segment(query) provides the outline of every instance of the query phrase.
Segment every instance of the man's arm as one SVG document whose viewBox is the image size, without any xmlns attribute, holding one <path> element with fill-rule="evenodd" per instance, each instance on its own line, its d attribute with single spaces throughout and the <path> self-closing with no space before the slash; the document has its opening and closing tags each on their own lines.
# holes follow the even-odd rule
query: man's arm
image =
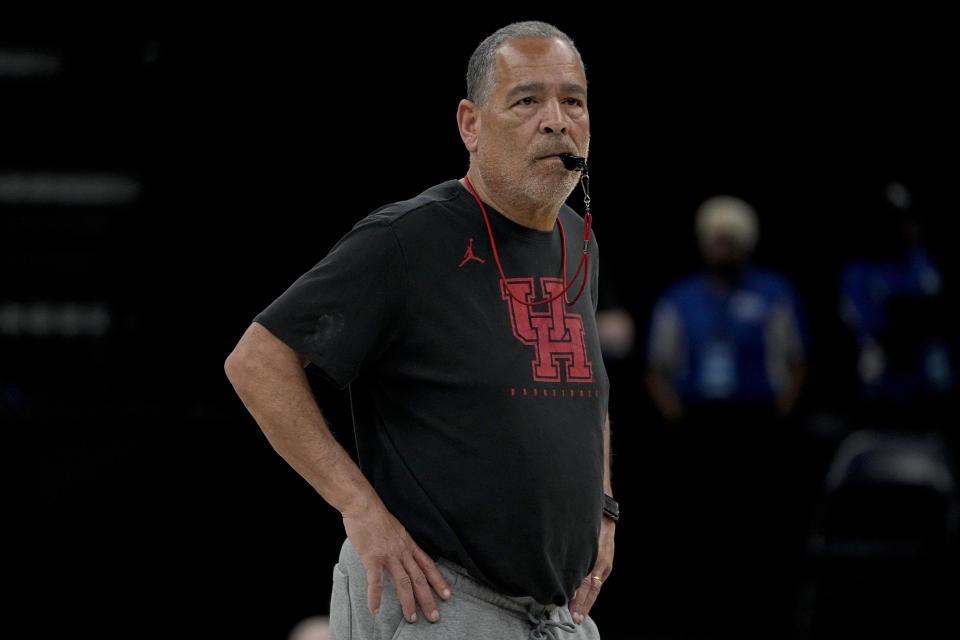
<svg viewBox="0 0 960 640">
<path fill-rule="evenodd" d="M 225 362 L 225 372 L 237 393 L 275 450 L 332 506 L 341 512 L 346 533 L 367 569 L 369 607 L 374 614 L 379 608 L 383 582 L 383 572 L 387 572 L 396 588 L 405 618 L 412 623 L 416 618 L 416 604 L 420 605 L 428 620 L 436 621 L 439 617 L 430 586 L 445 600 L 449 595 L 449 588 L 429 556 L 419 548 L 402 526 L 389 512 L 361 471 L 331 434 L 316 403 L 304 370 L 306 359 L 277 338 L 261 325 L 253 322 Z"/>
<path fill-rule="evenodd" d="M 674 381 L 674 375 L 680 364 L 684 348 L 683 321 L 677 306 L 667 299 L 657 303 L 652 314 L 645 380 L 648 392 L 656 408 L 668 423 L 675 423 L 683 419 L 684 407 Z"/>
<path fill-rule="evenodd" d="M 576 591 L 569 605 L 569 609 L 574 622 L 581 624 L 588 614 L 600 591 L 602 584 L 611 574 L 614 554 L 614 542 L 616 522 L 604 514 L 601 522 L 598 555 L 594 568 L 589 575 L 584 578 L 580 586 Z M 612 497 L 610 429 L 609 415 L 605 420 L 603 436 L 604 448 L 604 473 L 603 482 L 604 492 Z M 598 577 L 599 581 L 593 578 Z"/>
</svg>

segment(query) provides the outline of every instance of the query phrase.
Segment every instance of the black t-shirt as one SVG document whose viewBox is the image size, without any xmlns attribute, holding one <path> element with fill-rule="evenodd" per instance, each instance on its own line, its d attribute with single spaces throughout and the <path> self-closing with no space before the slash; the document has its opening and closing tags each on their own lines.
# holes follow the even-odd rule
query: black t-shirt
<svg viewBox="0 0 960 640">
<path fill-rule="evenodd" d="M 531 596 L 541 603 L 565 604 L 595 563 L 602 510 L 603 428 L 608 399 L 608 382 L 596 333 L 597 246 L 591 239 L 590 278 L 581 298 L 570 308 L 562 300 L 532 308 L 515 303 L 506 293 L 508 286 L 520 300 L 554 294 L 561 289 L 561 246 L 559 228 L 547 233 L 523 227 L 487 207 L 506 282 L 501 282 L 483 217 L 474 197 L 456 180 L 429 189 L 414 199 L 385 206 L 359 222 L 324 258 L 254 319 L 322 370 L 339 387 L 350 384 L 360 467 L 384 502 L 423 549 L 463 565 L 474 576 L 507 595 Z M 566 205 L 559 212 L 566 233 L 568 278 L 572 278 L 582 252 L 582 219 Z M 567 295 L 572 299 L 579 288 L 579 279 Z"/>
</svg>

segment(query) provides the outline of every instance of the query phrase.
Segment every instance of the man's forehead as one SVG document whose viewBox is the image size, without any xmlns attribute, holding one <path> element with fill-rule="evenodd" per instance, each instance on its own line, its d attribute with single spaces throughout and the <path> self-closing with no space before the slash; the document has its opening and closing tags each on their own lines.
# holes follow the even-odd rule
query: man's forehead
<svg viewBox="0 0 960 640">
<path fill-rule="evenodd" d="M 558 38 L 518 38 L 505 43 L 497 50 L 495 68 L 495 84 L 505 83 L 512 84 L 523 79 L 533 79 L 537 76 L 563 76 L 565 82 L 585 82 L 583 70 L 579 59 L 573 48 L 566 42 Z"/>
</svg>

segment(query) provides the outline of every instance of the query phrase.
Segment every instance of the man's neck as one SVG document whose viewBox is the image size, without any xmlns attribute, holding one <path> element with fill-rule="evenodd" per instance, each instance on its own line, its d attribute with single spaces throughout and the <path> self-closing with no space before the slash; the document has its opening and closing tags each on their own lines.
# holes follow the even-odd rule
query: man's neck
<svg viewBox="0 0 960 640">
<path fill-rule="evenodd" d="M 543 231 L 553 231 L 561 203 L 542 205 L 538 205 L 531 203 L 524 204 L 513 202 L 511 198 L 504 195 L 499 195 L 484 182 L 478 171 L 472 168 L 468 171 L 467 177 L 481 201 L 490 205 L 500 213 L 517 224 L 533 229 Z M 459 180 L 466 188 L 465 179 Z"/>
<path fill-rule="evenodd" d="M 732 263 L 721 267 L 713 266 L 708 266 L 707 271 L 709 279 L 715 289 L 722 292 L 728 292 L 735 288 L 742 278 L 746 267 L 745 263 Z"/>
</svg>

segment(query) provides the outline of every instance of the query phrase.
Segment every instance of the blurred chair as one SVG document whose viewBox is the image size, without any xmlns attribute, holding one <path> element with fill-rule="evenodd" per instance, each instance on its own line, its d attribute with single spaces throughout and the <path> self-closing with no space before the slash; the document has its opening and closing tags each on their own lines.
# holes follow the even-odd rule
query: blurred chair
<svg viewBox="0 0 960 640">
<path fill-rule="evenodd" d="M 960 510 L 956 472 L 945 442 L 938 435 L 862 430 L 850 434 L 839 446 L 830 465 L 808 537 L 805 569 L 798 596 L 795 629 L 797 638 L 937 638 L 956 637 L 957 627 L 953 603 L 957 590 L 957 541 Z"/>
</svg>

